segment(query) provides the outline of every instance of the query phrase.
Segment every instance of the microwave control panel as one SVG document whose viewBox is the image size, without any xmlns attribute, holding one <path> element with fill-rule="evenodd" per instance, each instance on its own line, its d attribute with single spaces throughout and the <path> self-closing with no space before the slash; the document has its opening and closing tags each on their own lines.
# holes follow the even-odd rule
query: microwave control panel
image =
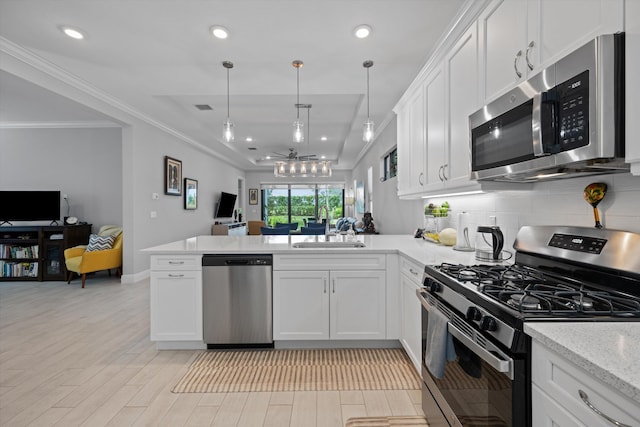
<svg viewBox="0 0 640 427">
<path fill-rule="evenodd" d="M 558 130 L 560 150 L 565 151 L 587 145 L 589 142 L 589 71 L 586 71 L 558 85 L 556 88 L 559 100 L 558 125 Z"/>
</svg>

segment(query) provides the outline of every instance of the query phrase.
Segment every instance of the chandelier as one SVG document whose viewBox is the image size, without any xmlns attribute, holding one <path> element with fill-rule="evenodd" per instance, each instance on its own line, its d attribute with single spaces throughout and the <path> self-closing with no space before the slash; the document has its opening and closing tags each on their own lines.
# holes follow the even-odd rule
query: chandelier
<svg viewBox="0 0 640 427">
<path fill-rule="evenodd" d="M 331 161 L 306 159 L 302 158 L 294 158 L 284 161 L 278 161 L 274 162 L 274 173 L 275 177 L 331 177 L 332 171 Z M 307 143 L 310 143 L 310 114 L 311 104 L 304 104 L 296 103 L 297 111 L 301 108 L 307 109 Z"/>
</svg>

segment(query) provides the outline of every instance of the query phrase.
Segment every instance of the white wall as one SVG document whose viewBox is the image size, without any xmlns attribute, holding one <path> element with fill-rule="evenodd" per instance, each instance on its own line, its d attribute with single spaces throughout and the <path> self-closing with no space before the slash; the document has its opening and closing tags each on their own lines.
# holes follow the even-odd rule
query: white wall
<svg viewBox="0 0 640 427">
<path fill-rule="evenodd" d="M 379 180 L 381 176 L 381 163 L 385 155 L 396 145 L 397 137 L 396 119 L 394 118 L 377 136 L 373 145 L 353 170 L 353 180 L 364 182 L 365 192 L 367 192 L 368 184 L 368 168 L 373 166 L 373 194 L 366 194 L 365 199 L 368 208 L 370 200 L 373 205 L 372 216 L 376 230 L 382 234 L 406 234 L 423 225 L 422 200 L 400 200 L 397 196 L 397 176 L 383 182 Z M 362 215 L 358 213 L 357 218 L 362 220 Z"/>
<path fill-rule="evenodd" d="M 70 216 L 78 217 L 80 221 L 92 222 L 94 232 L 103 224 L 122 224 L 122 169 L 121 128 L 101 128 L 99 129 L 0 129 L 0 190 L 57 190 L 68 195 Z M 65 201 L 61 200 L 61 219 L 67 216 L 67 206 Z M 14 225 L 26 224 L 13 222 Z"/>
</svg>

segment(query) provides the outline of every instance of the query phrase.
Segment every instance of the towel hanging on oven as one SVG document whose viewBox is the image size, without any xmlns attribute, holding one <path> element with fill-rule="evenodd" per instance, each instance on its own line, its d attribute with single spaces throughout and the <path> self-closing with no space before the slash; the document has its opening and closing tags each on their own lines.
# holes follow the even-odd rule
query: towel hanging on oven
<svg viewBox="0 0 640 427">
<path fill-rule="evenodd" d="M 456 353 L 454 347 L 453 338 L 449 332 L 447 327 L 449 319 L 437 309 L 433 309 L 429 311 L 426 339 L 425 360 L 425 364 L 433 376 L 441 379 L 444 375 L 446 361 L 452 361 L 456 360 Z"/>
</svg>

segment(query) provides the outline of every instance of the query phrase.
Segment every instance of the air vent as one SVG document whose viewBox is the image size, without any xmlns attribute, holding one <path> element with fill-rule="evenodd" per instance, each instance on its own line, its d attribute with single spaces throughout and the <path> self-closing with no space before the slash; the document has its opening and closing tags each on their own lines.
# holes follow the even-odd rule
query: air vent
<svg viewBox="0 0 640 427">
<path fill-rule="evenodd" d="M 214 109 L 210 106 L 211 105 L 206 104 L 196 104 L 195 106 L 198 110 L 203 111 L 210 111 Z"/>
<path fill-rule="evenodd" d="M 257 149 L 257 147 L 249 147 L 248 150 L 252 151 L 256 151 Z"/>
</svg>

